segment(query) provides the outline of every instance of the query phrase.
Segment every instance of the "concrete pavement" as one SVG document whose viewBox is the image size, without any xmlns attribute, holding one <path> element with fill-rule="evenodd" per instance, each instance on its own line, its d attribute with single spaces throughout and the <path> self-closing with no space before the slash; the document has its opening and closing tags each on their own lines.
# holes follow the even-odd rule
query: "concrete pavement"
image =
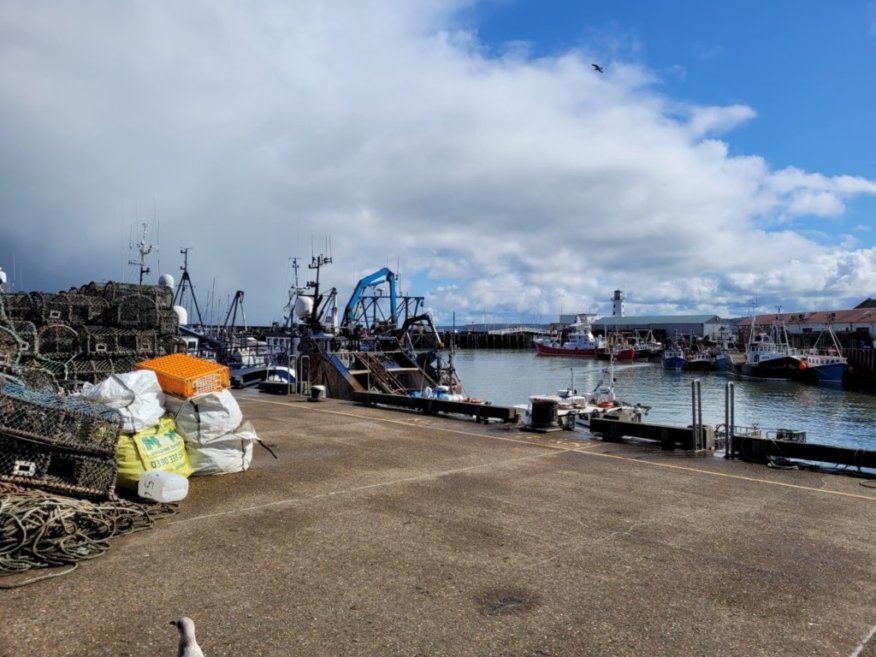
<svg viewBox="0 0 876 657">
<path fill-rule="evenodd" d="M 664 452 L 652 446 L 606 443 L 570 433 L 530 434 L 513 427 L 365 407 L 332 400 L 316 403 L 244 390 L 237 395 L 245 416 L 280 458 L 256 447 L 254 467 L 247 473 L 190 479 L 190 493 L 175 515 L 161 520 L 151 530 L 114 539 L 110 550 L 69 575 L 1 593 L 0 656 L 151 657 L 175 654 L 177 635 L 169 620 L 185 614 L 195 620 L 199 641 L 207 656 L 560 656 L 685 655 L 779 657 L 876 655 L 866 638 L 876 624 L 876 490 L 862 486 L 859 479 Z"/>
</svg>

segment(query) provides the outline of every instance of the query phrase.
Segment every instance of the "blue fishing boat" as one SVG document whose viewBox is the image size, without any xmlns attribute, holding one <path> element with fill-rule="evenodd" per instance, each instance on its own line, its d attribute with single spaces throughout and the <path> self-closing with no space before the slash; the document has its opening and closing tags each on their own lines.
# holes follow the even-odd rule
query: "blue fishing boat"
<svg viewBox="0 0 876 657">
<path fill-rule="evenodd" d="M 664 350 L 662 362 L 663 362 L 663 368 L 669 370 L 680 370 L 684 369 L 686 361 L 684 348 L 674 341 Z"/>
</svg>

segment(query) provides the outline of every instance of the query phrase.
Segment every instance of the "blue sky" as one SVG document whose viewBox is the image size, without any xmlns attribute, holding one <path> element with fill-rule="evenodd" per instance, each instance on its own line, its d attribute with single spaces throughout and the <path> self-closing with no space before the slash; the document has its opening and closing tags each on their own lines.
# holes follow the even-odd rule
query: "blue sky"
<svg viewBox="0 0 876 657">
<path fill-rule="evenodd" d="M 551 56 L 584 45 L 600 63 L 610 67 L 613 60 L 638 61 L 659 76 L 666 94 L 705 104 L 745 103 L 756 109 L 757 119 L 733 132 L 731 153 L 759 153 L 777 167 L 795 166 L 832 175 L 854 172 L 872 179 L 876 176 L 876 159 L 866 135 L 874 130 L 871 109 L 876 105 L 876 3 L 850 1 L 827 4 L 813 0 L 765 2 L 748 0 L 707 2 L 684 0 L 663 3 L 644 0 L 616 2 L 546 2 L 513 0 L 482 3 L 471 13 L 479 38 L 499 52 L 507 41 L 527 41 L 534 57 Z"/>
<path fill-rule="evenodd" d="M 0 0 L 0 265 L 10 274 L 12 289 L 57 291 L 95 280 L 133 280 L 137 271 L 127 265 L 132 232 L 145 220 L 158 249 L 150 256 L 151 276 L 179 270 L 179 247 L 189 246 L 192 278 L 201 299 L 215 290 L 217 309 L 239 289 L 244 290 L 247 319 L 260 324 L 280 317 L 290 279 L 288 258 L 322 252 L 329 239 L 334 262 L 322 275 L 344 303 L 359 279 L 384 266 L 399 268 L 404 290 L 424 297 L 439 321 L 554 321 L 560 312 L 609 312 L 612 290 L 624 290 L 628 314 L 746 313 L 753 299 L 762 311 L 843 308 L 876 294 L 876 164 L 872 153 L 876 74 L 876 2 L 850 0 L 828 6 L 817 2 L 560 2 L 520 0 L 370 0 L 360 3 L 307 0 L 140 2 Z"/>
</svg>

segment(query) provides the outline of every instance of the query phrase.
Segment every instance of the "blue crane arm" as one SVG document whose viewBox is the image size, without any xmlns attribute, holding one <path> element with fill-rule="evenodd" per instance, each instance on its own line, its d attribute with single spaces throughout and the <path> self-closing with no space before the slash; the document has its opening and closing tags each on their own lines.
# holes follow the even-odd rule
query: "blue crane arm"
<svg viewBox="0 0 876 657">
<path fill-rule="evenodd" d="M 396 280 L 395 274 L 387 268 L 382 268 L 376 272 L 360 280 L 344 310 L 342 318 L 342 326 L 350 326 L 353 321 L 353 315 L 362 295 L 367 288 L 385 280 L 388 281 L 390 289 L 390 304 L 391 320 L 394 324 L 397 320 L 397 303 Z"/>
</svg>

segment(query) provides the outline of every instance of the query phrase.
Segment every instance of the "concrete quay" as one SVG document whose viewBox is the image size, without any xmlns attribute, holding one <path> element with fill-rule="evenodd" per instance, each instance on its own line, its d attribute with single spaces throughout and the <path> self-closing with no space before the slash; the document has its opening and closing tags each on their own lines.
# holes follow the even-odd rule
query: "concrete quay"
<svg viewBox="0 0 876 657">
<path fill-rule="evenodd" d="M 205 656 L 520 656 L 875 657 L 876 610 L 876 491 L 852 477 L 785 470 L 633 444 L 606 443 L 575 433 L 532 434 L 510 426 L 402 412 L 332 400 L 315 403 L 248 390 L 236 393 L 245 415 L 279 458 L 256 446 L 254 467 L 246 473 L 191 479 L 189 495 L 175 515 L 159 520 L 153 529 L 116 538 L 108 552 L 64 576 L 1 592 L 0 656 L 151 657 L 176 653 L 177 631 L 168 621 L 183 615 L 193 617 Z"/>
</svg>

